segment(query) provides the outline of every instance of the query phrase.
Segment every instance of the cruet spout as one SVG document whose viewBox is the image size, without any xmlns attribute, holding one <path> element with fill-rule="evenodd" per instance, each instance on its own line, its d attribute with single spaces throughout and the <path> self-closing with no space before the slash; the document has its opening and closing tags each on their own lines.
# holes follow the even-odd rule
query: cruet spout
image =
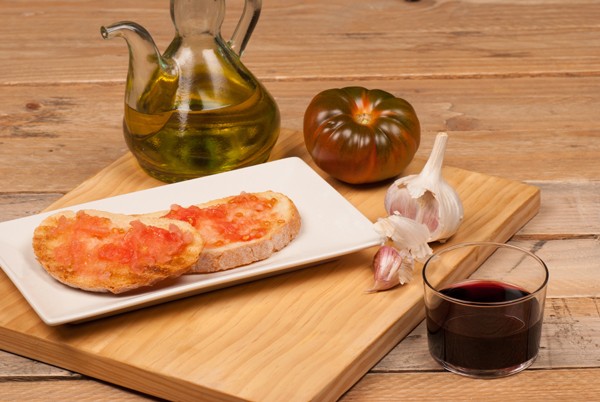
<svg viewBox="0 0 600 402">
<path fill-rule="evenodd" d="M 101 27 L 101 34 L 104 39 L 110 39 L 116 37 L 121 37 L 125 39 L 129 49 L 129 64 L 128 81 L 130 88 L 128 89 L 126 103 L 132 103 L 139 101 L 141 96 L 147 89 L 148 83 L 160 76 L 164 80 L 173 81 L 177 80 L 177 70 L 173 62 L 161 56 L 160 52 L 148 31 L 137 23 L 128 21 L 124 21 L 110 25 Z M 135 108 L 134 104 L 130 105 Z"/>
</svg>

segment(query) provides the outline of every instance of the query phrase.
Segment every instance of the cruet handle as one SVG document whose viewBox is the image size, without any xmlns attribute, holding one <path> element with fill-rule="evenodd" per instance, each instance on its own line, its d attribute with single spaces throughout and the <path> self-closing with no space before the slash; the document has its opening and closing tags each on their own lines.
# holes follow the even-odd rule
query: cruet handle
<svg viewBox="0 0 600 402">
<path fill-rule="evenodd" d="M 241 56 L 245 48 L 256 25 L 261 12 L 262 0 L 246 0 L 242 14 L 239 21 L 229 42 L 230 47 L 240 56 Z"/>
</svg>

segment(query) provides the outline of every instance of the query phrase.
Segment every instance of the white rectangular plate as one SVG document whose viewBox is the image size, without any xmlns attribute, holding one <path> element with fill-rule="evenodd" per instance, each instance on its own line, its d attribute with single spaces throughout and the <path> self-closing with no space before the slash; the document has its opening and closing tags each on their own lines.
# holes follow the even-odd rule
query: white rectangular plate
<svg viewBox="0 0 600 402">
<path fill-rule="evenodd" d="M 53 211 L 0 223 L 0 265 L 42 320 L 50 326 L 87 320 L 159 303 L 297 269 L 303 267 L 379 244 L 380 236 L 374 231 L 372 223 L 306 164 L 301 159 L 292 157 L 233 171 L 81 204 L 66 209 L 95 209 L 120 213 L 136 214 L 166 210 L 174 203 L 187 206 L 245 192 L 277 191 L 287 195 L 296 204 L 302 219 L 302 228 L 296 239 L 285 248 L 264 261 L 227 271 L 208 274 L 187 275 L 150 288 L 119 295 L 88 292 L 68 287 L 51 278 L 36 260 L 31 243 L 34 230 L 44 218 L 58 211 Z"/>
</svg>

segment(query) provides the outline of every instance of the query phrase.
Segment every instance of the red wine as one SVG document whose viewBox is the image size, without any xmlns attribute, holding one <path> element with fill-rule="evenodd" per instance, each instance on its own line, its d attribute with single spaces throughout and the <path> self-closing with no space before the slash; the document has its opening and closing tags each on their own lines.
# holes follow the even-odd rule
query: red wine
<svg viewBox="0 0 600 402">
<path fill-rule="evenodd" d="M 510 305 L 485 306 L 485 307 L 459 303 L 440 298 L 440 304 L 427 310 L 427 326 L 429 346 L 432 356 L 441 362 L 452 366 L 474 370 L 499 370 L 518 366 L 536 357 L 538 352 L 542 323 L 542 314 L 538 300 L 532 298 Z M 512 285 L 496 281 L 470 280 L 441 290 L 440 293 L 459 300 L 478 303 L 505 302 L 528 296 L 529 292 Z"/>
</svg>

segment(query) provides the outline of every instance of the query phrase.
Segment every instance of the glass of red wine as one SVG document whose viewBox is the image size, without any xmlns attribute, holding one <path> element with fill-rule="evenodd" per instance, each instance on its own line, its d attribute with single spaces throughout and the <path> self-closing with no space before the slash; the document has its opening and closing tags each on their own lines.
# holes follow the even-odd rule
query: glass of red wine
<svg viewBox="0 0 600 402">
<path fill-rule="evenodd" d="M 518 373 L 531 365 L 537 356 L 540 344 L 544 305 L 549 274 L 546 264 L 532 252 L 513 245 L 488 242 L 470 242 L 451 246 L 437 252 L 426 261 L 422 272 L 424 283 L 424 294 L 429 351 L 434 359 L 451 372 L 477 378 L 496 378 Z M 474 271 L 474 267 L 479 267 L 467 280 L 455 280 L 461 273 Z"/>
</svg>

